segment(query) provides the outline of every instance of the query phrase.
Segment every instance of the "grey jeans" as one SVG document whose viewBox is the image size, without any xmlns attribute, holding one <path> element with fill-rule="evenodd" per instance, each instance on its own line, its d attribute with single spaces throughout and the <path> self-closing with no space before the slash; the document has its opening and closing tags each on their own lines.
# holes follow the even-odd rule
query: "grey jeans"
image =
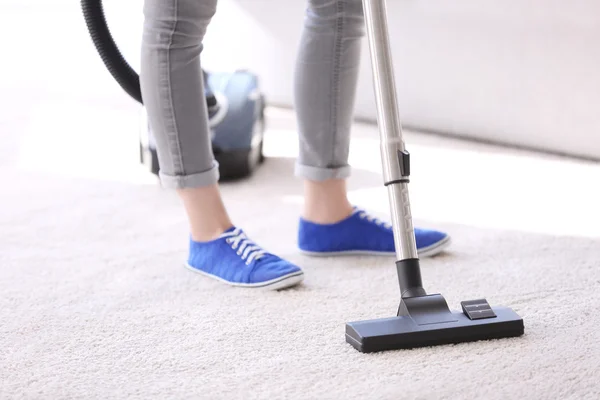
<svg viewBox="0 0 600 400">
<path fill-rule="evenodd" d="M 212 18 L 217 10 L 217 0 L 145 0 L 144 11 L 145 16 L 140 77 L 143 100 L 156 143 L 162 186 L 170 188 L 198 187 L 214 184 L 219 180 L 218 167 L 212 153 L 207 106 L 205 100 L 200 57 L 203 47 L 203 39 Z M 299 130 L 299 152 L 296 164 L 296 175 L 314 181 L 348 177 L 351 173 L 348 161 L 352 117 L 359 69 L 361 45 L 364 34 L 364 18 L 361 0 L 308 0 L 294 74 L 294 104 Z"/>
</svg>

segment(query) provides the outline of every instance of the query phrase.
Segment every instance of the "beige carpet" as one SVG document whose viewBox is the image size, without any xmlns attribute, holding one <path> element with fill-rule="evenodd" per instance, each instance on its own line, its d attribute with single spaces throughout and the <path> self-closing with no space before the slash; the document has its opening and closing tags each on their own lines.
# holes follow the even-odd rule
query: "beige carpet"
<svg viewBox="0 0 600 400">
<path fill-rule="evenodd" d="M 399 302 L 393 259 L 372 258 L 312 259 L 298 255 L 294 244 L 296 223 L 302 200 L 300 182 L 292 178 L 296 142 L 293 117 L 286 111 L 269 109 L 268 160 L 252 179 L 222 187 L 233 219 L 265 247 L 302 265 L 307 273 L 304 285 L 284 292 L 259 292 L 229 288 L 183 269 L 187 236 L 185 219 L 175 195 L 160 188 L 154 179 L 136 164 L 138 109 L 112 83 L 83 37 L 48 27 L 47 46 L 39 46 L 47 69 L 37 68 L 43 60 L 23 51 L 24 61 L 0 77 L 0 182 L 0 399 L 596 399 L 600 398 L 600 221 L 599 165 L 409 133 L 405 136 L 414 161 L 411 196 L 416 224 L 450 231 L 455 241 L 449 254 L 422 262 L 426 289 L 444 294 L 453 309 L 464 299 L 487 297 L 492 304 L 511 306 L 525 319 L 526 335 L 520 338 L 368 355 L 360 354 L 344 342 L 344 322 L 393 315 Z M 352 200 L 384 217 L 388 214 L 387 196 L 381 181 L 377 131 L 372 126 L 355 125 L 351 162 L 355 168 L 350 184 Z M 97 79 L 68 81 L 75 71 L 58 67 L 48 46 L 61 39 L 78 49 L 82 66 Z M 17 18 L 1 18 L 4 28 Z M 15 43 L 7 51 L 23 50 Z M 40 27 L 50 22 L 40 17 Z"/>
<path fill-rule="evenodd" d="M 3 186 L 0 213 L 0 318 L 0 399 L 76 398 L 337 399 L 413 399 L 598 398 L 600 357 L 599 232 L 595 207 L 600 199 L 589 186 L 599 167 L 575 162 L 540 159 L 503 150 L 472 147 L 430 137 L 409 134 L 414 156 L 414 210 L 419 225 L 447 229 L 455 239 L 449 254 L 422 262 L 426 289 L 443 292 L 454 309 L 462 299 L 486 297 L 494 304 L 510 305 L 525 318 L 526 334 L 523 338 L 362 356 L 343 341 L 345 321 L 394 315 L 399 297 L 392 259 L 371 258 L 311 259 L 298 255 L 293 242 L 301 192 L 299 182 L 291 178 L 293 161 L 284 154 L 293 141 L 293 133 L 276 128 L 293 122 L 272 109 L 268 153 L 272 156 L 251 180 L 224 186 L 224 194 L 234 219 L 266 247 L 304 266 L 307 281 L 295 290 L 271 293 L 231 289 L 183 269 L 187 227 L 176 198 L 137 169 L 132 145 L 129 159 L 94 153 L 87 164 L 69 164 L 76 146 L 60 154 L 60 144 L 38 149 L 23 144 L 14 163 L 5 163 L 0 169 Z M 386 216 L 387 200 L 375 170 L 378 166 L 376 130 L 357 125 L 357 139 L 364 153 L 353 147 L 357 169 L 350 185 L 355 202 Z M 520 177 L 512 164 L 532 164 Z M 109 111 L 88 107 L 89 117 Z M 22 133 L 40 137 L 46 134 L 33 129 Z M 451 154 L 457 155 L 454 173 L 450 170 Z M 437 151 L 449 154 L 436 163 Z M 114 166 L 119 164 L 125 172 L 120 177 Z"/>
</svg>

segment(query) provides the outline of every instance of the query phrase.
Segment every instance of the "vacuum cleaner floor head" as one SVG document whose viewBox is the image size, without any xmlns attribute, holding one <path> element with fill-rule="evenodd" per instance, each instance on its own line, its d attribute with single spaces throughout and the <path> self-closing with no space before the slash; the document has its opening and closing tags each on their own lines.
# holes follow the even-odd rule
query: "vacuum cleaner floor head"
<svg viewBox="0 0 600 400">
<path fill-rule="evenodd" d="M 524 332 L 524 326 L 522 318 L 509 308 L 503 307 L 490 307 L 486 300 L 462 301 L 463 312 L 452 312 L 441 309 L 435 311 L 430 309 L 423 313 L 414 312 L 409 315 L 400 315 L 395 317 L 353 322 L 346 323 L 346 341 L 359 351 L 366 353 L 397 349 L 407 349 L 437 345 L 522 336 Z M 417 303 L 426 299 L 417 297 L 413 299 L 402 299 Z"/>
<path fill-rule="evenodd" d="M 408 188 L 410 172 L 410 156 L 404 145 L 402 129 L 397 101 L 387 16 L 386 0 L 362 0 L 373 75 L 374 91 L 380 139 L 384 183 L 388 192 L 396 252 L 396 263 L 401 299 L 397 317 L 346 323 L 346 341 L 362 352 L 373 352 L 394 349 L 400 349 L 519 336 L 524 333 L 523 320 L 509 308 L 491 308 L 485 299 L 462 302 L 463 313 L 450 311 L 444 298 L 440 294 L 427 295 L 422 283 L 419 261 L 411 215 Z"/>
</svg>

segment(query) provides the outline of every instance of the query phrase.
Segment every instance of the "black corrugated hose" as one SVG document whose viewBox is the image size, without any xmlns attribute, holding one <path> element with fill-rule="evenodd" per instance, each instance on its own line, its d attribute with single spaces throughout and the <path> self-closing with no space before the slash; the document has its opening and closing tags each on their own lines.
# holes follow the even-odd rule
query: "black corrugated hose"
<svg viewBox="0 0 600 400">
<path fill-rule="evenodd" d="M 138 73 L 129 65 L 122 55 L 113 39 L 107 24 L 101 0 L 81 0 L 81 6 L 87 27 L 93 42 L 102 60 L 110 73 L 117 82 L 127 94 L 140 103 L 143 104 Z"/>
<path fill-rule="evenodd" d="M 89 33 L 98 52 L 107 69 L 124 91 L 141 104 L 143 104 L 141 92 L 139 74 L 130 66 L 121 53 L 111 34 L 107 24 L 101 0 L 81 0 L 81 5 L 84 17 Z M 207 106 L 212 107 L 217 106 L 217 100 L 213 93 L 210 92 L 206 94 Z"/>
</svg>

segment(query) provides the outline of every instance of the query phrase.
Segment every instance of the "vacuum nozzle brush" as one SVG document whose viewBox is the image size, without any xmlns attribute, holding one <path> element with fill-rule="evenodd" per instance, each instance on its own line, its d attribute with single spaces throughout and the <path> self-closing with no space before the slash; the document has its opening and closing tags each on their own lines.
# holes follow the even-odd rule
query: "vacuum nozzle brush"
<svg viewBox="0 0 600 400">
<path fill-rule="evenodd" d="M 509 308 L 503 307 L 490 307 L 485 299 L 462 302 L 462 312 L 450 312 L 442 295 L 436 294 L 402 299 L 398 316 L 389 318 L 352 322 L 346 323 L 346 341 L 359 351 L 366 353 L 397 349 L 407 349 L 428 346 L 521 336 L 524 332 L 524 326 L 522 318 Z"/>
<path fill-rule="evenodd" d="M 362 0 L 373 75 L 374 90 L 380 139 L 384 183 L 388 190 L 397 260 L 396 264 L 401 296 L 401 303 L 396 317 L 346 323 L 346 341 L 363 353 L 394 349 L 404 349 L 434 345 L 519 336 L 524 333 L 523 321 L 512 309 L 500 307 L 492 309 L 485 299 L 462 302 L 462 312 L 451 312 L 444 298 L 440 294 L 428 295 L 423 287 L 410 207 L 408 188 L 410 169 L 409 152 L 405 149 L 397 101 L 397 92 L 393 67 L 387 16 L 386 0 Z"/>
</svg>

